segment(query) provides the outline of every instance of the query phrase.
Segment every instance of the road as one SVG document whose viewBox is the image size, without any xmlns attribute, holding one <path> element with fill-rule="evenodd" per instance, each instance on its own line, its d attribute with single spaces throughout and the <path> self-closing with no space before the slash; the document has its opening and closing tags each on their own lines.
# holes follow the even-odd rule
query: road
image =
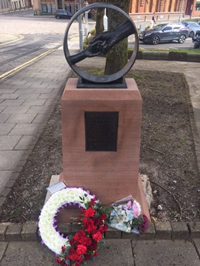
<svg viewBox="0 0 200 266">
<path fill-rule="evenodd" d="M 49 34 L 41 36 L 42 35 L 37 35 L 23 34 L 24 38 L 23 39 L 13 43 L 0 47 L 1 56 L 0 59 L 0 76 L 5 73 L 28 61 L 32 60 L 33 58 L 37 57 L 51 49 L 55 48 L 59 48 L 62 44 L 63 40 L 63 35 L 56 34 Z"/>
<path fill-rule="evenodd" d="M 169 42 L 156 45 L 146 44 L 140 43 L 140 48 L 151 49 L 194 49 L 194 45 L 191 38 L 187 38 L 189 39 L 185 39 L 187 40 L 182 44 L 179 43 L 174 41 L 173 43 Z"/>
<path fill-rule="evenodd" d="M 25 37 L 17 42 L 16 42 L 0 47 L 1 56 L 0 59 L 0 76 L 25 63 L 49 51 L 49 50 L 56 49 L 62 46 L 65 31 L 68 24 L 69 20 L 58 20 L 53 17 L 55 16 L 47 16 L 39 17 L 33 15 L 33 9 L 28 9 L 30 10 L 19 11 L 1 14 L 0 17 L 0 23 L 1 27 L 0 32 L 2 34 L 7 34 L 22 35 Z M 175 43 L 169 43 L 156 45 L 140 44 L 141 48 L 151 49 L 160 48 L 193 48 L 192 40 L 189 37 L 184 44 Z M 76 20 L 70 29 L 69 36 L 76 36 L 76 39 L 70 43 L 70 47 L 77 50 L 79 41 L 78 36 L 78 24 Z M 94 23 L 90 22 L 89 25 L 89 29 L 94 27 Z M 133 46 L 133 42 L 129 42 L 129 46 Z"/>
<path fill-rule="evenodd" d="M 69 21 L 70 20 L 56 20 L 53 16 L 47 17 L 37 17 L 33 16 L 33 10 L 31 9 L 29 10 L 12 12 L 10 13 L 5 13 L 0 15 L 0 26 L 1 24 L 0 34 L 5 34 L 22 35 L 24 38 L 17 41 L 0 47 L 0 51 L 1 55 L 0 60 L 0 79 L 6 73 L 22 65 L 31 60 L 33 60 L 39 56 L 53 49 L 57 49 L 63 45 L 64 34 Z M 79 23 L 75 22 L 68 36 L 76 36 L 78 31 L 78 24 Z M 70 44 L 73 46 L 73 43 Z"/>
</svg>

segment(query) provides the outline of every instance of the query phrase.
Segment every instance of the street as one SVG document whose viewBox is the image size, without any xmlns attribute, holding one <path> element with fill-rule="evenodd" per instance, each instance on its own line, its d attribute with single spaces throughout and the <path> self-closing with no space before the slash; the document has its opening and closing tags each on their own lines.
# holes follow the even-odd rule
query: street
<svg viewBox="0 0 200 266">
<path fill-rule="evenodd" d="M 33 9 L 28 10 L 20 11 L 2 14 L 0 16 L 1 34 L 5 34 L 22 35 L 24 38 L 12 43 L 6 45 L 0 46 L 1 57 L 0 60 L 0 76 L 25 63 L 33 59 L 50 50 L 55 49 L 62 47 L 64 35 L 69 20 L 56 20 L 53 16 L 47 17 L 33 17 Z M 70 31 L 69 37 L 77 35 L 78 24 L 76 21 Z"/>
<path fill-rule="evenodd" d="M 16 42 L 2 46 L 0 46 L 1 55 L 0 62 L 0 76 L 34 58 L 52 49 L 56 49 L 62 47 L 64 35 L 66 28 L 68 24 L 69 20 L 63 19 L 58 20 L 53 16 L 42 16 L 38 17 L 33 15 L 33 9 L 28 9 L 30 10 L 18 11 L 1 14 L 0 17 L 1 30 L 1 34 L 5 34 L 22 35 L 24 38 Z M 193 44 L 191 38 L 188 38 L 183 45 L 176 42 L 155 45 L 145 44 L 140 43 L 140 48 L 150 49 L 175 48 L 173 49 L 188 48 L 193 48 Z M 79 49 L 79 44 L 78 33 L 79 31 L 78 26 L 78 22 L 75 20 L 70 29 L 68 37 L 73 39 L 69 40 L 69 44 L 70 49 Z M 129 47 L 134 47 L 134 39 L 130 37 Z M 89 29 L 90 30 L 94 28 L 94 22 L 90 21 L 88 25 Z M 83 34 L 85 25 L 83 24 Z"/>
</svg>

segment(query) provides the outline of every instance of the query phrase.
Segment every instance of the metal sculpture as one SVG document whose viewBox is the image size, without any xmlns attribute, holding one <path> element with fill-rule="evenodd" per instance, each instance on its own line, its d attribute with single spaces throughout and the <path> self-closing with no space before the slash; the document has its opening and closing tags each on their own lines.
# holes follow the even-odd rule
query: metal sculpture
<svg viewBox="0 0 200 266">
<path fill-rule="evenodd" d="M 100 84 L 104 84 L 113 82 L 123 77 L 131 68 L 135 61 L 138 50 L 139 44 L 137 30 L 134 23 L 128 15 L 122 10 L 114 5 L 101 3 L 95 3 L 97 4 L 92 4 L 83 8 L 76 13 L 71 20 L 67 27 L 64 39 L 64 53 L 67 61 L 73 70 L 83 79 L 89 82 Z M 74 55 L 70 55 L 67 43 L 68 36 L 69 30 L 74 20 L 78 18 L 81 14 L 89 10 L 96 8 L 101 8 L 112 9 L 122 14 L 127 20 L 115 29 L 111 31 L 106 31 L 94 37 L 87 48 L 79 53 Z M 81 70 L 76 64 L 87 57 L 91 57 L 98 56 L 101 54 L 105 54 L 116 44 L 131 34 L 135 34 L 135 43 L 132 55 L 128 62 L 121 70 L 116 73 L 110 75 L 106 75 L 100 76 L 91 75 Z"/>
</svg>

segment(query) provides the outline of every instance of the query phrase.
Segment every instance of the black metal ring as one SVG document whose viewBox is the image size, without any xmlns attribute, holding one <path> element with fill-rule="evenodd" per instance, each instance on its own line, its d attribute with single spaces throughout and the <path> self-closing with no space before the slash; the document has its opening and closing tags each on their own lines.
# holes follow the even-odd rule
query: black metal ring
<svg viewBox="0 0 200 266">
<path fill-rule="evenodd" d="M 128 14 L 121 9 L 115 6 L 110 4 L 99 3 L 96 3 L 89 5 L 79 10 L 71 19 L 67 27 L 65 34 L 63 46 L 64 48 L 64 53 L 67 61 L 70 66 L 78 75 L 84 79 L 94 83 L 107 83 L 112 82 L 119 79 L 125 75 L 131 68 L 135 62 L 139 46 L 139 42 L 138 37 L 137 30 L 135 25 L 131 18 L 128 15 Z M 112 9 L 116 11 L 117 11 L 126 17 L 132 24 L 135 30 L 135 43 L 134 47 L 133 52 L 127 64 L 119 71 L 113 74 L 109 75 L 97 76 L 91 75 L 83 71 L 77 66 L 76 65 L 71 63 L 70 58 L 69 60 L 70 55 L 68 47 L 67 41 L 69 30 L 74 20 L 78 18 L 78 16 L 87 11 L 94 8 L 105 8 Z"/>
</svg>

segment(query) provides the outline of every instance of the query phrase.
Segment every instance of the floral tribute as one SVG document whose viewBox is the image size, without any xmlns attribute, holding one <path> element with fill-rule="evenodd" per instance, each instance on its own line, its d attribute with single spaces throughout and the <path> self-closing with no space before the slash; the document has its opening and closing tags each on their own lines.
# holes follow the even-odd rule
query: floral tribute
<svg viewBox="0 0 200 266">
<path fill-rule="evenodd" d="M 94 198 L 89 201 L 91 202 L 85 201 L 85 197 L 80 197 L 80 202 L 86 206 L 80 209 L 81 215 L 77 219 L 78 223 L 84 228 L 76 233 L 73 237 L 69 237 L 69 242 L 70 246 L 62 246 L 62 251 L 61 255 L 56 258 L 57 262 L 64 266 L 67 265 L 72 265 L 79 266 L 83 262 L 89 260 L 94 257 L 98 256 L 97 250 L 104 233 L 107 229 L 109 220 L 110 207 L 104 208 L 102 204 Z"/>
<path fill-rule="evenodd" d="M 103 237 L 104 233 L 107 229 L 110 226 L 126 232 L 133 232 L 137 233 L 144 232 L 147 227 L 147 220 L 146 216 L 142 215 L 140 205 L 136 201 L 130 200 L 125 203 L 120 203 L 120 200 L 109 207 L 103 207 L 102 203 L 97 200 L 94 195 L 90 195 L 89 191 L 85 191 L 81 188 L 67 188 L 53 194 L 43 207 L 39 219 L 39 232 L 43 243 L 51 250 L 56 253 L 56 262 L 63 266 L 73 265 L 78 266 L 84 262 L 98 255 L 97 251 Z M 80 208 L 80 216 L 76 219 L 80 226 L 83 228 L 73 236 L 69 236 L 65 238 L 56 230 L 56 220 L 55 218 L 61 208 L 74 204 L 73 205 L 77 204 Z"/>
<path fill-rule="evenodd" d="M 112 204 L 112 210 L 110 214 L 110 221 L 109 226 L 116 229 L 130 233 L 131 232 L 137 233 L 137 234 L 145 232 L 148 226 L 148 220 L 146 216 L 145 215 L 141 215 L 141 208 L 139 203 L 132 198 L 132 196 L 128 196 L 128 197 L 116 202 Z"/>
</svg>

